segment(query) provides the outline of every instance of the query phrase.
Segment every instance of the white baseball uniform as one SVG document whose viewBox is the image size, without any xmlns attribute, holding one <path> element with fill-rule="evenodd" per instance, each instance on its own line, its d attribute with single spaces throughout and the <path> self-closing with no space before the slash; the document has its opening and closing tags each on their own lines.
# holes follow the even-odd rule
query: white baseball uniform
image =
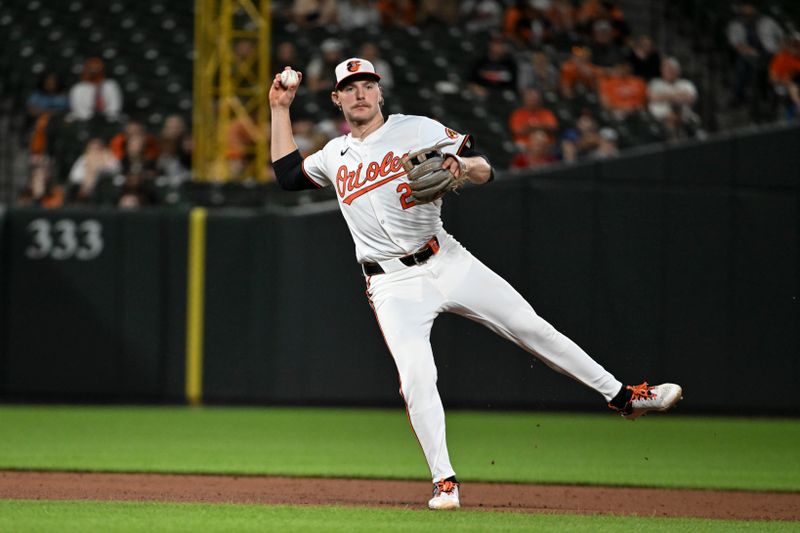
<svg viewBox="0 0 800 533">
<path fill-rule="evenodd" d="M 336 190 L 341 210 L 354 240 L 359 263 L 378 263 L 385 273 L 367 276 L 367 293 L 386 342 L 398 369 L 401 394 L 405 400 L 410 421 L 426 457 L 434 482 L 456 475 L 450 463 L 446 442 L 444 409 L 437 389 L 437 371 L 430 343 L 430 333 L 434 319 L 442 312 L 453 312 L 480 323 L 541 359 L 552 368 L 577 380 L 594 389 L 610 401 L 623 385 L 574 343 L 541 318 L 514 288 L 473 256 L 444 230 L 440 216 L 441 200 L 427 204 L 415 205 L 400 160 L 403 154 L 450 139 L 453 143 L 443 151 L 458 154 L 470 141 L 468 136 L 460 134 L 431 119 L 418 116 L 390 115 L 383 125 L 361 141 L 348 134 L 332 140 L 321 150 L 303 160 L 303 172 L 317 187 L 332 185 Z M 408 266 L 398 259 L 415 253 L 434 238 L 434 253 L 425 263 Z"/>
</svg>

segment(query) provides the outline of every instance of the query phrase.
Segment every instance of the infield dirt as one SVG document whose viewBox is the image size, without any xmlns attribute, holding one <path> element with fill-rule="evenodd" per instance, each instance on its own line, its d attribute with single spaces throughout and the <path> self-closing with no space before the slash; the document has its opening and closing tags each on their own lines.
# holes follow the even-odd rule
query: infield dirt
<svg viewBox="0 0 800 533">
<path fill-rule="evenodd" d="M 7 471 L 0 471 L 0 499 L 145 501 L 259 504 L 373 506 L 420 509 L 425 507 L 430 484 L 420 481 L 240 476 Z M 800 520 L 800 493 L 694 490 L 585 486 L 483 483 L 465 483 L 462 487 L 462 507 L 474 509 L 503 510 L 539 513 L 606 514 L 666 517 L 691 517 L 729 519 Z"/>
</svg>

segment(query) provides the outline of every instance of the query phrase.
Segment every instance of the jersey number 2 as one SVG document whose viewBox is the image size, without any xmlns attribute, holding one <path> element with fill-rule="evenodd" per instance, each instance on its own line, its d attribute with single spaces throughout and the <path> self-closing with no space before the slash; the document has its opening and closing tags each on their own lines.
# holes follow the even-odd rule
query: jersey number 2
<svg viewBox="0 0 800 533">
<path fill-rule="evenodd" d="M 401 193 L 400 200 L 401 205 L 404 210 L 416 205 L 415 201 L 411 199 L 412 191 L 408 183 L 402 183 L 397 186 L 396 191 Z"/>
</svg>

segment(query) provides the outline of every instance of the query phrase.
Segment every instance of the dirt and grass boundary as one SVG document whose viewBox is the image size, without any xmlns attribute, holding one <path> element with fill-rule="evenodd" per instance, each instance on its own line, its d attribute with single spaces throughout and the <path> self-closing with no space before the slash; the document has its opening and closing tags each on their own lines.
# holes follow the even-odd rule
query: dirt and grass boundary
<svg viewBox="0 0 800 533">
<path fill-rule="evenodd" d="M 425 506 L 429 485 L 422 481 L 258 476 L 199 475 L 23 471 L 0 471 L 0 499 L 134 501 L 259 504 L 370 506 L 419 509 Z M 466 508 L 541 513 L 604 514 L 658 517 L 687 517 L 738 520 L 800 520 L 800 492 L 766 492 L 590 486 L 483 483 L 464 483 L 462 490 L 462 505 Z"/>
</svg>

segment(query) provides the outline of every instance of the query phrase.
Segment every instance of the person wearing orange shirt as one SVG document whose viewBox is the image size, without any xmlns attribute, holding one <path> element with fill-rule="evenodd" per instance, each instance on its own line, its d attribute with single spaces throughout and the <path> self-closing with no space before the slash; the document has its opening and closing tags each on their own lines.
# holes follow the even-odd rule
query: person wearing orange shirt
<svg viewBox="0 0 800 533">
<path fill-rule="evenodd" d="M 792 115 L 796 114 L 800 108 L 800 34 L 796 34 L 784 42 L 781 48 L 772 58 L 769 65 L 769 73 L 770 79 L 777 93 L 781 95 L 788 95 L 793 106 Z"/>
<path fill-rule="evenodd" d="M 581 86 L 588 91 L 595 92 L 597 81 L 603 70 L 591 63 L 591 51 L 588 47 L 576 46 L 571 49 L 571 57 L 562 63 L 560 71 L 560 86 L 563 97 L 572 98 L 575 94 L 577 86 Z"/>
<path fill-rule="evenodd" d="M 619 118 L 623 118 L 633 112 L 643 108 L 647 102 L 647 85 L 643 79 L 631 74 L 631 66 L 627 63 L 620 63 L 612 68 L 609 75 L 601 80 L 599 84 L 599 92 L 602 105 L 607 109 L 615 113 Z"/>
<path fill-rule="evenodd" d="M 514 141 L 519 145 L 524 145 L 527 141 L 530 133 L 534 131 L 544 131 L 552 142 L 553 136 L 558 127 L 558 121 L 556 117 L 552 112 L 541 105 L 541 96 L 538 90 L 534 88 L 528 88 L 523 93 L 523 106 L 513 111 L 509 119 L 509 125 Z"/>
<path fill-rule="evenodd" d="M 558 159 L 553 152 L 553 145 L 545 132 L 541 131 L 532 131 L 527 139 L 523 151 L 519 153 L 512 159 L 511 168 L 517 170 L 530 169 L 548 165 L 558 161 Z"/>
<path fill-rule="evenodd" d="M 148 161 L 155 161 L 159 155 L 159 149 L 157 139 L 151 134 L 147 132 L 145 126 L 140 122 L 136 120 L 129 120 L 124 127 L 123 131 L 113 136 L 109 142 L 109 148 L 114 156 L 120 161 L 125 158 L 128 139 L 135 136 L 144 136 L 145 140 L 145 156 Z"/>
<path fill-rule="evenodd" d="M 40 155 L 33 155 L 30 159 L 30 168 L 31 174 L 27 184 L 20 193 L 17 199 L 17 205 L 28 206 L 37 206 L 48 209 L 58 208 L 63 206 L 65 199 L 64 187 L 54 182 L 52 172 L 52 164 L 48 156 Z"/>
</svg>

